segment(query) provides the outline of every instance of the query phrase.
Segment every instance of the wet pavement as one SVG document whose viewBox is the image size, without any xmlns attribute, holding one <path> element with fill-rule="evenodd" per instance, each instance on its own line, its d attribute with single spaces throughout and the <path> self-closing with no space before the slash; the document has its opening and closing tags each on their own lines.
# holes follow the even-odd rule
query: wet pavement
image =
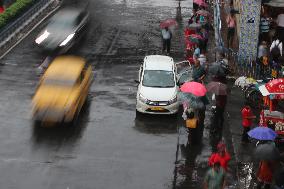
<svg viewBox="0 0 284 189">
<path fill-rule="evenodd" d="M 160 20 L 167 18 L 175 18 L 178 2 L 171 0 L 91 0 L 88 7 L 91 14 L 91 19 L 88 33 L 81 43 L 72 48 L 69 53 L 84 57 L 92 64 L 94 71 L 94 78 L 87 104 L 74 126 L 69 128 L 63 127 L 50 129 L 34 127 L 31 118 L 31 100 L 39 78 L 38 69 L 45 57 L 33 42 L 37 34 L 45 23 L 35 30 L 5 57 L 1 60 L 0 71 L 1 106 L 0 111 L 1 120 L 0 129 L 0 167 L 1 173 L 0 182 L 1 188 L 42 189 L 55 189 L 60 188 L 79 189 L 105 189 L 118 188 L 125 189 L 142 188 L 153 189 L 176 188 L 182 189 L 189 188 L 202 188 L 203 177 L 207 168 L 207 160 L 211 152 L 211 143 L 208 129 L 210 114 L 210 108 L 206 113 L 207 117 L 201 145 L 186 147 L 187 133 L 182 125 L 181 115 L 176 116 L 148 116 L 136 117 L 135 107 L 137 86 L 134 81 L 138 76 L 138 69 L 146 54 L 161 53 L 161 45 L 159 25 Z M 175 32 L 171 56 L 177 61 L 183 60 L 183 21 Z M 230 171 L 228 175 L 228 182 L 229 188 L 236 188 L 235 165 L 234 160 L 230 163 Z M 188 1 L 182 1 L 181 13 L 184 18 L 189 16 L 192 3 Z M 225 129 L 223 140 L 228 141 L 227 146 L 231 145 L 230 131 Z M 63 5 L 82 6 L 79 2 L 66 0 Z"/>
</svg>

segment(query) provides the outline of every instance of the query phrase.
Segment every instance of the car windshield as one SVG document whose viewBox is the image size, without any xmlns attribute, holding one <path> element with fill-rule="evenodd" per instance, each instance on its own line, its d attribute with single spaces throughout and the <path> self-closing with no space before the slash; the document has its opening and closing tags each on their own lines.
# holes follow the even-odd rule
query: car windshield
<svg viewBox="0 0 284 189">
<path fill-rule="evenodd" d="M 173 72 L 169 71 L 157 70 L 145 70 L 144 73 L 142 85 L 148 87 L 153 87 L 170 88 L 175 86 L 175 84 L 174 76 Z"/>
<path fill-rule="evenodd" d="M 69 87 L 73 87 L 75 85 L 75 81 L 73 80 L 61 79 L 51 78 L 47 78 L 43 80 L 42 84 L 45 85 L 54 86 Z"/>
<path fill-rule="evenodd" d="M 58 17 L 51 19 L 50 24 L 49 22 L 48 28 L 53 29 L 60 29 L 73 28 L 75 24 L 75 19 L 73 17 L 69 17 L 63 16 L 62 17 Z"/>
</svg>

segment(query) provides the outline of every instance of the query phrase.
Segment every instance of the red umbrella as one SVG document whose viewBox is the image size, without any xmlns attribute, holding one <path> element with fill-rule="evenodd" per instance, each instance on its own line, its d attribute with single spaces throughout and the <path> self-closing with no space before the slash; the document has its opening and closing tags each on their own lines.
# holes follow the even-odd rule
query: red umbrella
<svg viewBox="0 0 284 189">
<path fill-rule="evenodd" d="M 194 0 L 193 2 L 199 5 L 200 6 L 208 7 L 206 6 L 208 6 L 205 2 L 204 0 Z"/>
<path fill-rule="evenodd" d="M 174 26 L 177 26 L 177 23 L 175 19 L 168 19 L 166 20 L 165 20 L 160 23 L 160 27 L 162 28 Z"/>
<path fill-rule="evenodd" d="M 181 89 L 182 92 L 186 93 L 190 93 L 196 96 L 202 97 L 200 96 L 205 96 L 207 91 L 206 87 L 202 84 L 197 82 L 187 82 L 183 84 L 180 89 Z"/>
</svg>

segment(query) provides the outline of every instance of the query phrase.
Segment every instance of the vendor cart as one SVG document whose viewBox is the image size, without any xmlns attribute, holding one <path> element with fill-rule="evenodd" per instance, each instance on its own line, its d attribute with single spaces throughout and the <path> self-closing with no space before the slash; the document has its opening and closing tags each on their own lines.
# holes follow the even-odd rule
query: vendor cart
<svg viewBox="0 0 284 189">
<path fill-rule="evenodd" d="M 264 106 L 262 107 L 266 107 L 261 111 L 260 116 L 260 125 L 263 126 L 268 126 L 275 130 L 275 131 L 278 135 L 276 142 L 284 142 L 284 105 L 283 107 L 284 101 L 284 78 L 278 78 L 280 79 L 276 79 L 272 80 L 264 85 L 260 86 L 259 89 L 261 93 L 263 96 L 263 100 Z"/>
</svg>

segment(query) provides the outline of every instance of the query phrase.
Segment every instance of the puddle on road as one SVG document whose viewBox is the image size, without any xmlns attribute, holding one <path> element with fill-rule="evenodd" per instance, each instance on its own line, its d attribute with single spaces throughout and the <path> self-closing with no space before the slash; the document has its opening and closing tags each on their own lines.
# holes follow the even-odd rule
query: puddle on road
<svg viewBox="0 0 284 189">
<path fill-rule="evenodd" d="M 254 166 L 256 166 L 251 162 L 245 163 L 240 162 L 238 165 L 239 171 L 238 169 L 239 174 L 240 186 L 241 184 L 240 188 L 247 189 L 254 188 L 255 182 L 255 170 L 256 170 Z"/>
</svg>

